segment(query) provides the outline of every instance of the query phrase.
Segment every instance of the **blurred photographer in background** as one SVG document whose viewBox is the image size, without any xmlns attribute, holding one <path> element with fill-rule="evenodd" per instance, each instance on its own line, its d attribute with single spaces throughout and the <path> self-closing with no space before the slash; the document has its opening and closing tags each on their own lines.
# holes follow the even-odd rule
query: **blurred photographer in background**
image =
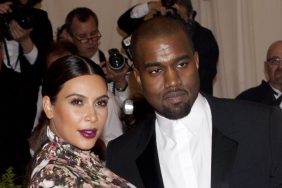
<svg viewBox="0 0 282 188">
<path fill-rule="evenodd" d="M 72 41 L 77 47 L 80 55 L 84 56 L 89 58 L 102 67 L 106 75 L 108 83 L 108 87 L 110 91 L 115 94 L 119 104 L 122 104 L 129 94 L 128 95 L 128 90 L 126 76 L 128 72 L 129 68 L 128 64 L 126 62 L 121 69 L 112 69 L 107 60 L 104 53 L 99 49 L 100 41 L 102 35 L 99 30 L 98 26 L 99 26 L 97 15 L 93 11 L 88 8 L 84 7 L 78 7 L 69 12 L 66 18 L 65 24 L 68 31 L 71 37 Z"/>
<path fill-rule="evenodd" d="M 121 30 L 124 31 L 127 35 L 131 35 L 138 25 L 140 25 L 144 20 L 149 19 L 153 16 L 157 16 L 164 15 L 178 17 L 184 20 L 187 24 L 187 26 L 191 32 L 195 50 L 198 52 L 199 56 L 200 91 L 209 94 L 213 95 L 213 82 L 215 78 L 217 71 L 217 63 L 219 55 L 219 51 L 217 43 L 215 38 L 212 32 L 208 29 L 202 26 L 195 20 L 196 12 L 193 8 L 191 0 L 163 0 L 159 1 L 151 1 L 136 5 L 131 8 L 119 17 L 118 21 L 118 25 Z"/>
<path fill-rule="evenodd" d="M 0 99 L 0 124 L 1 126 L 0 149 L 6 153 L 0 156 L 0 174 L 4 172 L 9 166 L 13 167 L 18 179 L 15 180 L 20 183 L 22 176 L 25 172 L 25 167 L 30 158 L 28 141 L 27 141 L 32 129 L 36 111 L 36 102 L 40 83 L 45 67 L 46 50 L 53 41 L 52 27 L 50 21 L 46 12 L 40 9 L 34 8 L 42 0 L 8 1 L 1 0 L 0 3 L 0 34 L 4 37 L 2 50 L 3 56 L 3 63 L 0 72 Z"/>
</svg>

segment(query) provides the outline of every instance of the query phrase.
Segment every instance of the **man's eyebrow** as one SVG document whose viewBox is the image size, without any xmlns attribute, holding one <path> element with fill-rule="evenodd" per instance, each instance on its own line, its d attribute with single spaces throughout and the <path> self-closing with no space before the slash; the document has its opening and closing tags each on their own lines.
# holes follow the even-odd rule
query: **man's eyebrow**
<svg viewBox="0 0 282 188">
<path fill-rule="evenodd" d="M 144 64 L 144 68 L 148 68 L 152 67 L 159 66 L 162 64 L 159 62 L 153 61 L 155 62 L 151 61 L 153 62 L 145 62 Z"/>
<path fill-rule="evenodd" d="M 193 54 L 192 56 L 187 54 L 183 55 L 182 55 L 175 58 L 175 61 L 187 60 L 191 60 L 193 58 Z"/>
<path fill-rule="evenodd" d="M 157 66 L 161 66 L 162 63 L 161 62 L 153 61 L 147 61 L 149 62 L 145 62 L 144 65 L 145 68 L 153 67 Z M 176 61 L 177 62 L 183 60 L 190 60 L 193 58 L 189 55 L 185 54 L 186 55 L 182 55 L 177 57 L 172 61 Z"/>
</svg>

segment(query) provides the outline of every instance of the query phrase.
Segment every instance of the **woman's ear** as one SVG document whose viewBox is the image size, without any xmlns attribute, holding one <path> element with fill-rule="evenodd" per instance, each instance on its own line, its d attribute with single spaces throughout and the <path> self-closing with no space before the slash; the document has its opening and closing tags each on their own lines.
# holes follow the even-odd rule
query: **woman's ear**
<svg viewBox="0 0 282 188">
<path fill-rule="evenodd" d="M 53 118 L 54 114 L 53 109 L 53 104 L 52 106 L 51 101 L 49 97 L 48 96 L 44 96 L 42 100 L 43 108 L 44 111 L 46 115 L 49 119 Z"/>
</svg>

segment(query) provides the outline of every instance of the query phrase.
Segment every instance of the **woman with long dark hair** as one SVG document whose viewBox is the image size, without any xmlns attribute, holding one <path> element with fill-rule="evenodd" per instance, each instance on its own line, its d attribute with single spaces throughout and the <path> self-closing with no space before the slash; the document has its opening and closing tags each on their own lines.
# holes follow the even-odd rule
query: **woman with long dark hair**
<svg viewBox="0 0 282 188">
<path fill-rule="evenodd" d="M 48 69 L 42 85 L 43 107 L 46 116 L 45 123 L 48 140 L 43 146 L 35 155 L 32 162 L 27 186 L 32 188 L 39 187 L 54 187 L 58 186 L 67 187 L 118 187 L 129 188 L 134 186 L 108 169 L 103 166 L 98 157 L 91 150 L 95 144 L 101 133 L 105 124 L 108 112 L 107 105 L 109 99 L 107 85 L 102 69 L 90 60 L 81 56 L 71 55 L 57 59 Z M 45 140 L 40 141 L 45 142 Z"/>
</svg>

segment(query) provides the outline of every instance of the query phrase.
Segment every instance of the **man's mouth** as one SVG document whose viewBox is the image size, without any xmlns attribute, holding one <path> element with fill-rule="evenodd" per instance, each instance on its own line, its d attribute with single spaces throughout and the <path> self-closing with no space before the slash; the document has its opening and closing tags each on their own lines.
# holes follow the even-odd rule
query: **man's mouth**
<svg viewBox="0 0 282 188">
<path fill-rule="evenodd" d="M 171 91 L 166 93 L 163 98 L 165 100 L 170 101 L 170 103 L 179 103 L 183 101 L 183 99 L 187 94 L 187 92 L 183 90 L 177 90 L 175 91 Z"/>
</svg>

